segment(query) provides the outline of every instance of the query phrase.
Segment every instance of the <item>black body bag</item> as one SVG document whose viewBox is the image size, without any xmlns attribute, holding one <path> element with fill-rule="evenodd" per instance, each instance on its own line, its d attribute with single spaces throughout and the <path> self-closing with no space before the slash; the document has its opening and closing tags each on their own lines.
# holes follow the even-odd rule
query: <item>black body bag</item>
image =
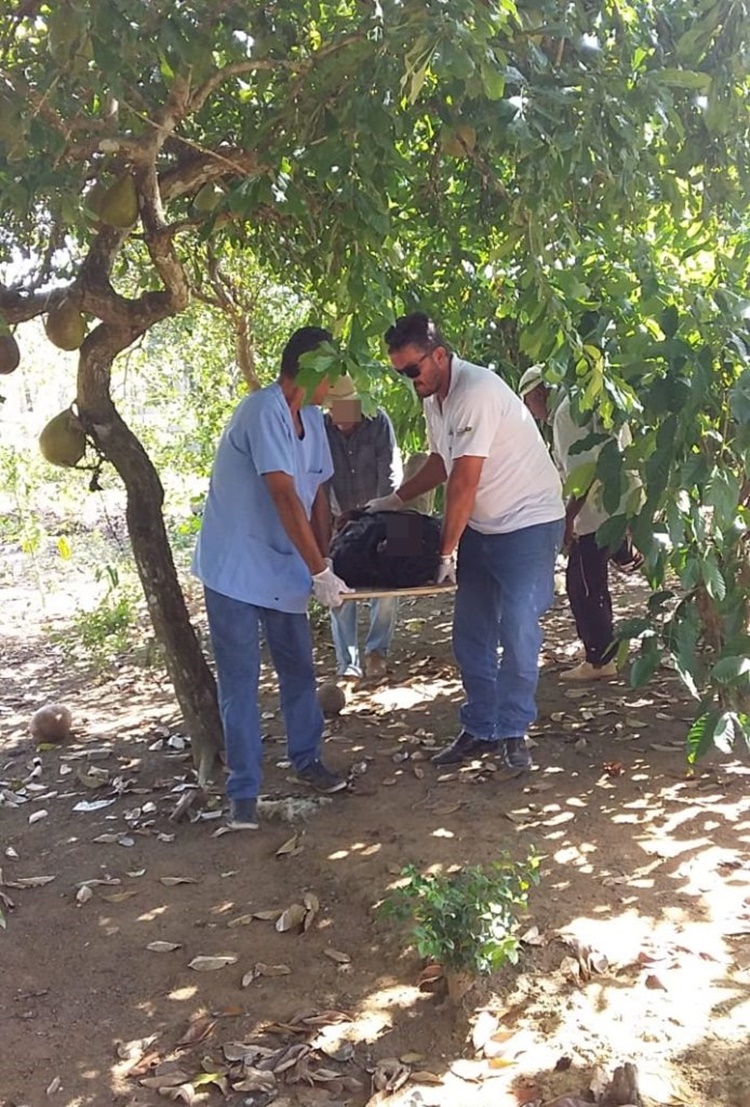
<svg viewBox="0 0 750 1107">
<path fill-rule="evenodd" d="M 331 555 L 334 572 L 352 588 L 406 588 L 427 584 L 434 580 L 440 559 L 439 550 L 441 527 L 440 519 L 414 512 L 397 512 L 354 513 L 355 517 L 335 537 L 331 545 Z"/>
</svg>

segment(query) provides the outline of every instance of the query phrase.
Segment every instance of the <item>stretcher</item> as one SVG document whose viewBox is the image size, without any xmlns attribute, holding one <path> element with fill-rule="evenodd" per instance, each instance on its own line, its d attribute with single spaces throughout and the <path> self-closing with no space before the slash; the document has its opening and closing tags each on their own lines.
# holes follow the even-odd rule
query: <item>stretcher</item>
<svg viewBox="0 0 750 1107">
<path fill-rule="evenodd" d="M 428 584 L 404 588 L 360 588 L 348 593 L 342 593 L 341 598 L 343 602 L 390 597 L 413 597 L 443 594 L 451 594 L 455 592 L 456 584 L 442 584 L 428 583 Z"/>
</svg>

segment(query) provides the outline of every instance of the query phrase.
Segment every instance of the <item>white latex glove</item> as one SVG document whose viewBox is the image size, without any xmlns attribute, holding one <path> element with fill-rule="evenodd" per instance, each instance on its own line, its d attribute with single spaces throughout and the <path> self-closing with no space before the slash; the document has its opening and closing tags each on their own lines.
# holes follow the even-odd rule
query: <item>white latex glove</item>
<svg viewBox="0 0 750 1107">
<path fill-rule="evenodd" d="M 381 497 L 375 498 L 366 503 L 364 510 L 369 513 L 384 511 L 399 511 L 403 510 L 405 506 L 404 502 L 395 491 L 385 496 Z"/>
<path fill-rule="evenodd" d="M 343 601 L 340 595 L 353 592 L 351 588 L 333 572 L 332 567 L 328 566 L 323 571 L 312 576 L 313 588 L 313 593 L 318 602 L 325 606 L 333 608 L 339 607 Z"/>
<path fill-rule="evenodd" d="M 435 584 L 456 584 L 456 560 L 454 554 L 441 556 L 435 579 Z"/>
</svg>

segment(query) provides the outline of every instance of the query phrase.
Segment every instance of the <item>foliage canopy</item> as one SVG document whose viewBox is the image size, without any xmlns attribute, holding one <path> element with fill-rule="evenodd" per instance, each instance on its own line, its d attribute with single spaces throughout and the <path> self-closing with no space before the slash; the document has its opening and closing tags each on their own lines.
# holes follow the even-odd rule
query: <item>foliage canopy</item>
<svg viewBox="0 0 750 1107">
<path fill-rule="evenodd" d="M 464 355 L 496 365 L 512 382 L 529 361 L 544 361 L 550 381 L 566 382 L 583 414 L 595 408 L 605 427 L 628 419 L 637 432 L 624 458 L 604 449 L 597 472 L 614 504 L 630 470 L 640 473 L 645 500 L 614 518 L 603 537 L 615 542 L 631 520 L 657 592 L 647 619 L 630 630 L 643 638 L 633 678 L 645 680 L 667 650 L 696 699 L 701 743 L 748 732 L 748 665 L 746 534 L 750 493 L 750 374 L 747 367 L 750 13 L 744 0 L 650 2 L 514 0 L 337 0 L 241 0 L 20 1 L 0 15 L 0 199 L 2 204 L 0 313 L 9 326 L 71 300 L 91 322 L 81 350 L 77 401 L 82 421 L 121 474 L 132 500 L 158 498 L 158 482 L 118 419 L 108 391 L 112 359 L 156 323 L 185 310 L 191 296 L 217 290 L 223 272 L 241 273 L 244 257 L 333 327 L 355 378 L 376 374 L 380 335 L 395 313 L 418 306 L 433 312 Z M 131 225 L 113 217 L 102 192 L 125 179 L 134 184 L 139 219 Z M 409 392 L 394 390 L 393 403 L 402 429 L 419 414 Z M 244 310 L 227 311 L 239 342 Z"/>
</svg>

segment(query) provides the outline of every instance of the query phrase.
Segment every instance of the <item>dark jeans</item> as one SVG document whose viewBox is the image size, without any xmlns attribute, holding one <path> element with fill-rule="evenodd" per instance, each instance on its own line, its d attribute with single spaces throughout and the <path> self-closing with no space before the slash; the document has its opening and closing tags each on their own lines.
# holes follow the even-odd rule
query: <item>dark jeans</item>
<svg viewBox="0 0 750 1107">
<path fill-rule="evenodd" d="M 608 563 L 613 552 L 608 548 L 601 548 L 597 545 L 595 533 L 579 536 L 571 545 L 566 572 L 566 583 L 567 593 L 579 637 L 584 644 L 587 661 L 596 666 L 600 666 L 612 660 L 616 651 L 613 642 L 613 625 L 612 602 L 608 584 Z"/>
</svg>

